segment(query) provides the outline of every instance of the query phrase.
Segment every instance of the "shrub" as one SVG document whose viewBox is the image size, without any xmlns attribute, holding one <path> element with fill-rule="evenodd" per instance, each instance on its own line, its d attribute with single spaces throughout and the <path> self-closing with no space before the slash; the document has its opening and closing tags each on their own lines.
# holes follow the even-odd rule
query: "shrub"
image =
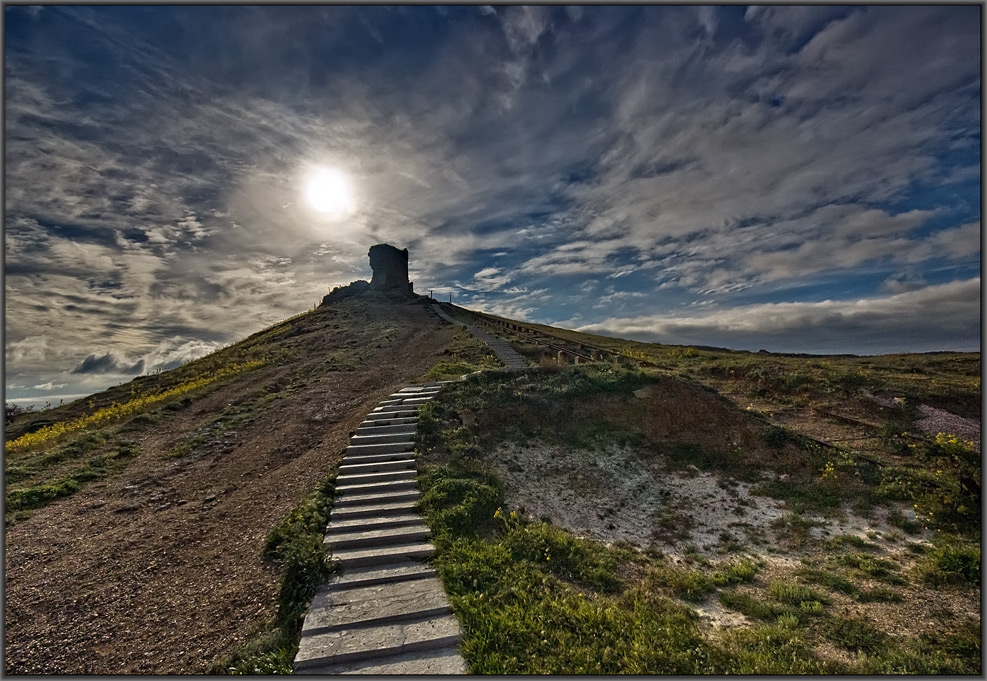
<svg viewBox="0 0 987 681">
<path fill-rule="evenodd" d="M 917 567 L 919 577 L 926 583 L 937 586 L 952 584 L 957 585 L 976 586 L 980 584 L 981 569 L 980 564 L 980 547 L 975 544 L 961 543 L 957 541 L 944 541 L 930 552 L 925 555 Z"/>
<path fill-rule="evenodd" d="M 769 583 L 768 590 L 771 595 L 781 602 L 798 606 L 804 602 L 816 601 L 820 603 L 828 603 L 828 598 L 808 587 L 784 581 L 777 580 Z"/>
</svg>

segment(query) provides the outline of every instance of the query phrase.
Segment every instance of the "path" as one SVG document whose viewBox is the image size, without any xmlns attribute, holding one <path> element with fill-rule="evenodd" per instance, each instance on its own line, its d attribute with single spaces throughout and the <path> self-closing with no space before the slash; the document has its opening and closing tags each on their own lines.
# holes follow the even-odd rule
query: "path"
<svg viewBox="0 0 987 681">
<path fill-rule="evenodd" d="M 481 328 L 455 320 L 451 317 L 437 304 L 433 304 L 432 308 L 439 316 L 453 324 L 463 326 L 490 348 L 498 359 L 506 366 L 508 370 L 519 371 L 528 368 L 528 362 L 506 342 L 496 338 Z"/>
<path fill-rule="evenodd" d="M 385 674 L 466 674 L 466 665 L 458 650 L 460 628 L 434 569 L 420 561 L 434 551 L 425 525 L 413 507 L 419 496 L 413 447 L 418 407 L 438 394 L 440 382 L 404 388 L 383 401 L 367 417 L 351 439 L 336 479 L 337 496 L 324 540 L 343 570 L 318 590 L 303 624 L 299 649 L 294 661 L 295 673 L 335 674 L 340 673 Z"/>
</svg>

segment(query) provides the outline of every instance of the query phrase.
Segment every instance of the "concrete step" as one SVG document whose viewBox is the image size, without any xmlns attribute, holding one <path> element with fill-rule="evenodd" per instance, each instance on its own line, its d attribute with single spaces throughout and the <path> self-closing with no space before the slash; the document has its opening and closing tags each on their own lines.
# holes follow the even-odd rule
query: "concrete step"
<svg viewBox="0 0 987 681">
<path fill-rule="evenodd" d="M 384 413 L 388 414 L 392 414 L 406 412 L 413 414 L 417 413 L 417 405 L 408 406 L 401 404 L 396 404 L 392 405 L 387 405 L 379 406 L 372 410 L 371 415 Z"/>
<path fill-rule="evenodd" d="M 329 584 L 329 590 L 340 590 L 361 588 L 396 582 L 413 581 L 437 576 L 436 570 L 430 566 L 419 562 L 405 562 L 350 570 L 336 576 Z"/>
<path fill-rule="evenodd" d="M 426 540 L 431 535 L 428 529 L 422 522 L 414 525 L 365 530 L 361 532 L 339 534 L 331 534 L 323 541 L 335 555 L 344 550 L 364 548 L 380 548 L 413 544 L 418 544 Z"/>
<path fill-rule="evenodd" d="M 386 434 L 404 434 L 413 436 L 417 429 L 417 423 L 410 423 L 408 424 L 380 425 L 361 426 L 354 432 L 354 436 L 364 436 Z"/>
<path fill-rule="evenodd" d="M 422 522 L 422 517 L 412 511 L 404 514 L 390 517 L 376 518 L 335 519 L 331 518 L 326 530 L 326 536 L 342 536 L 347 533 L 358 532 L 403 526 L 414 525 Z"/>
<path fill-rule="evenodd" d="M 393 452 L 395 453 L 375 454 L 369 454 L 349 456 L 344 458 L 342 464 L 344 465 L 360 463 L 368 463 L 376 461 L 405 461 L 414 460 L 414 452 Z"/>
<path fill-rule="evenodd" d="M 380 626 L 369 630 L 328 632 L 302 638 L 294 666 L 295 671 L 304 671 L 308 669 L 330 665 L 339 665 L 372 660 L 382 660 L 399 655 L 453 647 L 459 642 L 460 635 L 458 623 L 454 615 L 446 615 L 421 621 L 401 622 Z"/>
<path fill-rule="evenodd" d="M 428 539 L 430 531 L 414 508 L 420 497 L 417 479 L 417 463 L 413 451 L 418 407 L 434 398 L 445 381 L 407 387 L 388 397 L 368 415 L 354 434 L 336 476 L 336 498 L 323 542 L 341 570 L 319 589 L 304 620 L 301 640 L 293 666 L 296 673 L 355 673 L 422 674 L 467 673 L 466 665 L 458 650 L 461 631 L 435 569 L 421 562 L 435 551 Z"/>
<path fill-rule="evenodd" d="M 406 388 L 398 391 L 390 396 L 390 398 L 416 396 L 436 396 L 441 392 L 441 388 L 424 388 L 418 389 Z"/>
<path fill-rule="evenodd" d="M 350 440 L 350 446 L 373 444 L 405 443 L 413 447 L 414 443 L 414 430 L 410 433 L 393 433 L 371 434 L 360 434 L 358 431 Z"/>
<path fill-rule="evenodd" d="M 356 507 L 373 506 L 403 502 L 416 502 L 420 496 L 418 488 L 405 490 L 364 493 L 342 496 L 334 502 L 333 518 L 343 510 L 351 510 Z"/>
<path fill-rule="evenodd" d="M 390 425 L 390 423 L 386 424 L 378 424 L 373 422 L 380 421 L 393 421 L 393 423 L 417 423 L 417 408 L 413 409 L 403 408 L 403 411 L 371 412 L 366 416 L 363 423 L 372 422 L 367 425 Z"/>
<path fill-rule="evenodd" d="M 415 444 L 408 442 L 394 442 L 390 443 L 370 444 L 352 444 L 347 447 L 344 455 L 373 454 L 413 451 Z"/>
<path fill-rule="evenodd" d="M 332 559 L 341 563 L 344 570 L 367 566 L 426 559 L 434 550 L 433 544 L 426 542 L 421 542 L 394 546 L 366 548 L 342 549 L 333 553 Z"/>
<path fill-rule="evenodd" d="M 347 589 L 334 589 L 328 584 L 320 587 L 312 601 L 309 612 L 303 622 L 302 637 L 318 635 L 334 631 L 360 629 L 399 622 L 420 621 L 435 617 L 443 616 L 452 612 L 441 583 L 437 578 L 426 578 L 407 581 L 389 582 L 372 586 Z M 395 561 L 392 567 L 407 565 L 413 560 Z M 344 568 L 344 575 L 352 571 L 348 568 Z"/>
<path fill-rule="evenodd" d="M 395 482 L 415 479 L 416 471 L 407 471 L 389 472 L 358 474 L 344 473 L 337 476 L 336 483 L 337 492 L 342 487 L 378 482 Z"/>
<path fill-rule="evenodd" d="M 345 459 L 338 469 L 339 474 L 348 474 L 352 473 L 356 474 L 405 470 L 417 470 L 417 465 L 414 459 L 390 461 L 373 461 L 369 462 L 361 461 L 350 463 Z"/>
<path fill-rule="evenodd" d="M 373 518 L 380 518 L 398 516 L 408 513 L 415 513 L 415 504 L 419 496 L 418 490 L 413 490 L 406 499 L 391 500 L 393 495 L 377 495 L 376 500 L 368 500 L 365 495 L 361 503 L 345 505 L 340 506 L 341 499 L 337 501 L 331 515 L 331 522 Z"/>
<path fill-rule="evenodd" d="M 366 420 L 362 422 L 358 428 L 358 431 L 363 429 L 384 427 L 388 426 L 417 428 L 418 417 L 412 417 L 405 419 L 384 419 Z"/>
<path fill-rule="evenodd" d="M 457 645 L 446 648 L 424 651 L 405 653 L 399 655 L 365 660 L 343 664 L 317 665 L 294 671 L 300 674 L 334 675 L 339 674 L 360 674 L 380 676 L 401 675 L 423 676 L 442 675 L 460 675 L 469 672 Z"/>
<path fill-rule="evenodd" d="M 400 404 L 406 405 L 419 406 L 434 399 L 434 396 L 423 396 L 421 397 L 414 397 L 406 398 L 400 401 Z"/>
<path fill-rule="evenodd" d="M 374 495 L 401 494 L 409 492 L 418 492 L 418 484 L 416 479 L 410 478 L 381 482 L 373 482 L 361 484 L 347 484 L 337 487 L 336 491 L 339 496 L 336 505 L 338 507 L 351 499 Z"/>
</svg>

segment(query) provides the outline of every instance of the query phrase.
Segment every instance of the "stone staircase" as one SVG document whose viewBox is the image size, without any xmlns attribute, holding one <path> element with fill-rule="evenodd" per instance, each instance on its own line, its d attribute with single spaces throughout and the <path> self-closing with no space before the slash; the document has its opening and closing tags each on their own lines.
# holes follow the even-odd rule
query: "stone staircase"
<svg viewBox="0 0 987 681">
<path fill-rule="evenodd" d="M 341 572 L 319 589 L 305 618 L 298 652 L 294 661 L 294 673 L 334 674 L 343 673 L 382 674 L 465 674 L 467 666 L 458 651 L 460 628 L 434 569 L 420 562 L 432 552 L 428 529 L 413 507 L 419 496 L 413 447 L 418 407 L 434 397 L 441 388 L 441 382 L 407 387 L 387 398 L 367 416 L 350 441 L 336 479 L 337 496 L 324 539 L 334 559 L 340 563 Z"/>
<path fill-rule="evenodd" d="M 451 323 L 464 327 L 480 340 L 484 342 L 507 369 L 513 371 L 520 371 L 528 368 L 528 362 L 510 346 L 510 344 L 493 336 L 484 330 L 476 326 L 457 321 L 451 317 L 437 304 L 433 304 L 432 308 L 440 317 Z"/>
</svg>

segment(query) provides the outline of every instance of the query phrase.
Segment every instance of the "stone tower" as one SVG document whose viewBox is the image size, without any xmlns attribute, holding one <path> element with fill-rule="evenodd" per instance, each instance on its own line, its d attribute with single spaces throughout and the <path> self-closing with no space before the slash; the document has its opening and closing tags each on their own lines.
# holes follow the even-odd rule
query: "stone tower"
<svg viewBox="0 0 987 681">
<path fill-rule="evenodd" d="M 383 292 L 390 291 L 395 291 L 405 294 L 413 294 L 412 284 L 408 279 L 408 269 L 409 253 L 407 249 L 398 249 L 388 244 L 376 244 L 369 249 L 369 257 L 373 275 L 370 285 L 370 290 Z"/>
</svg>

